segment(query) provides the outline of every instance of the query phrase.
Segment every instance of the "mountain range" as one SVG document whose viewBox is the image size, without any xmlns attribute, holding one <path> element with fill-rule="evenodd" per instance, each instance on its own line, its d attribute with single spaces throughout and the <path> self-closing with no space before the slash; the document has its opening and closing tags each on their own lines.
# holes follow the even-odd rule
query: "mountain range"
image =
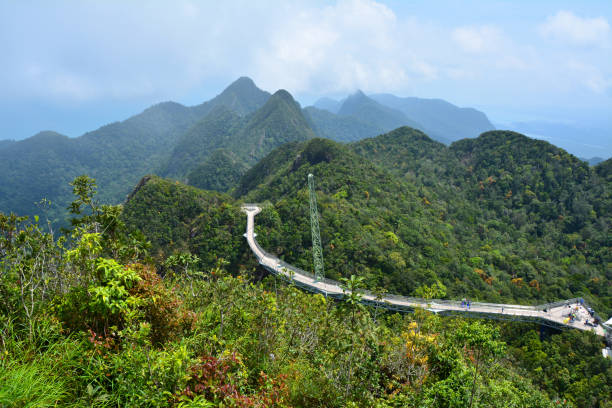
<svg viewBox="0 0 612 408">
<path fill-rule="evenodd" d="M 600 355 L 605 340 L 586 329 L 561 332 L 523 321 L 492 322 L 443 316 L 423 310 L 402 315 L 359 304 L 359 289 L 429 298 L 533 305 L 581 297 L 600 314 L 579 318 L 608 320 L 612 313 L 612 158 L 592 166 L 551 143 L 510 131 L 490 130 L 485 114 L 441 101 L 355 93 L 342 101 L 326 100 L 303 109 L 287 91 L 264 92 L 248 78 L 241 78 L 210 101 L 190 107 L 166 101 L 137 115 L 73 139 L 48 130 L 23 141 L 0 142 L 0 317 L 3 322 L 0 385 L 0 406 L 36 405 L 193 406 L 467 406 L 474 396 L 474 406 L 603 407 L 611 400 L 612 363 Z M 265 272 L 243 237 L 246 228 L 245 201 L 261 205 L 255 227 L 259 244 L 268 252 L 307 271 L 312 271 L 312 244 L 308 176 L 313 173 L 326 277 L 345 281 L 352 293 L 345 301 L 305 293 Z M 80 188 L 69 238 L 45 233 L 44 215 L 64 226 L 71 195 L 70 180 L 83 173 L 95 177 L 99 186 Z M 4 211 L 43 215 L 41 224 L 4 216 Z M 100 207 L 95 201 L 123 204 Z M 85 209 L 96 190 L 100 195 Z"/>
<path fill-rule="evenodd" d="M 336 113 L 314 107 L 302 108 L 287 91 L 280 90 L 272 95 L 258 88 L 250 78 L 242 77 L 230 85 L 218 96 L 197 106 L 188 107 L 172 102 L 159 103 L 124 121 L 112 123 L 76 138 L 70 138 L 48 130 L 21 141 L 1 141 L 0 146 L 0 211 L 32 215 L 42 211 L 37 203 L 44 197 L 51 202 L 51 208 L 45 211 L 52 220 L 62 222 L 70 196 L 69 181 L 81 174 L 87 174 L 96 179 L 100 189 L 99 201 L 110 203 L 122 202 L 134 184 L 145 174 L 153 173 L 203 187 L 223 190 L 271 150 L 287 142 L 307 140 L 318 136 L 344 142 L 349 142 L 375 136 L 400 126 L 408 125 L 429 132 L 432 137 L 446 142 L 468 135 L 474 138 L 482 131 L 492 128 L 485 115 L 455 107 L 445 102 L 393 97 L 389 95 L 367 96 L 360 91 L 348 97 L 339 105 Z M 465 131 L 464 123 L 470 123 L 472 133 Z"/>
<path fill-rule="evenodd" d="M 309 271 L 312 263 L 307 174 L 314 173 L 327 277 L 337 279 L 357 273 L 371 287 L 407 295 L 418 293 L 419 287 L 441 282 L 452 299 L 466 297 L 500 303 L 542 303 L 564 298 L 583 297 L 605 315 L 612 313 L 612 288 L 607 268 L 611 261 L 612 159 L 592 167 L 553 145 L 512 132 L 493 131 L 446 146 L 415 129 L 403 127 L 389 133 L 347 144 L 319 138 L 285 143 L 257 162 L 234 184 L 229 195 L 200 190 L 155 177 L 148 178 L 125 205 L 123 217 L 130 230 L 140 229 L 153 244 L 153 251 L 161 259 L 177 251 L 188 251 L 206 260 L 202 268 L 214 267 L 218 255 L 227 260 L 233 269 L 254 268 L 252 256 L 241 236 L 246 218 L 239 208 L 242 202 L 265 203 L 257 222 L 258 241 L 264 248 L 296 266 Z"/>
<path fill-rule="evenodd" d="M 376 126 L 380 134 L 402 126 L 408 126 L 421 130 L 434 139 L 447 144 L 451 142 L 465 138 L 472 138 L 484 132 L 495 128 L 484 113 L 472 108 L 461 108 L 441 99 L 427 99 L 412 97 L 399 97 L 389 94 L 377 94 L 366 96 L 363 92 L 359 91 L 340 101 L 329 98 L 322 98 L 313 104 L 316 108 L 330 112 L 344 118 L 349 117 L 354 120 L 364 122 Z"/>
</svg>

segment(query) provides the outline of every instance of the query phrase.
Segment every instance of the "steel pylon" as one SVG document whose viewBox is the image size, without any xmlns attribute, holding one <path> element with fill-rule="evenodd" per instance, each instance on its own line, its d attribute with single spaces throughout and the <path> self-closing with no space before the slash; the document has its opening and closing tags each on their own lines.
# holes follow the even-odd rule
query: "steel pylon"
<svg viewBox="0 0 612 408">
<path fill-rule="evenodd" d="M 315 275 L 317 281 L 323 280 L 324 276 L 324 265 L 321 241 L 320 234 L 319 221 L 314 183 L 314 178 L 313 174 L 309 174 L 308 177 L 310 212 L 311 226 L 313 259 Z"/>
</svg>

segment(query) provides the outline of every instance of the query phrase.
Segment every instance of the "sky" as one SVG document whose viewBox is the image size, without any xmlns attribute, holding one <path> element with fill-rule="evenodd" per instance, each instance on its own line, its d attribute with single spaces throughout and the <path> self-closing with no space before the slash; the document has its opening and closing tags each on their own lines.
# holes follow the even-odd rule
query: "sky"
<svg viewBox="0 0 612 408">
<path fill-rule="evenodd" d="M 60 1 L 0 0 L 0 41 L 2 74 L 0 78 L 0 139 L 23 139 L 45 129 L 75 137 L 108 123 L 124 119 L 157 102 L 171 100 L 192 106 L 214 97 L 239 76 L 250 76 L 260 88 L 273 92 L 283 87 L 305 106 L 324 96 L 341 98 L 359 89 L 367 93 L 389 92 L 396 95 L 446 99 L 454 104 L 482 109 L 496 125 L 534 121 L 566 124 L 571 128 L 597 129 L 598 138 L 591 151 L 612 157 L 612 1 L 580 1 L 418 0 L 260 1 Z"/>
</svg>

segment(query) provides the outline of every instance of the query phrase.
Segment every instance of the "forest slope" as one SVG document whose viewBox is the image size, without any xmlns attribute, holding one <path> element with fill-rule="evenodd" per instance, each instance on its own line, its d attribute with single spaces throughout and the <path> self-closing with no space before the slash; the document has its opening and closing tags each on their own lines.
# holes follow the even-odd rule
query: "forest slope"
<svg viewBox="0 0 612 408">
<path fill-rule="evenodd" d="M 347 147 L 325 139 L 283 145 L 260 161 L 244 175 L 233 193 L 239 201 L 268 202 L 258 219 L 258 239 L 265 248 L 297 266 L 309 270 L 311 266 L 310 235 L 306 179 L 308 173 L 314 173 L 316 182 L 327 276 L 334 278 L 356 274 L 362 276 L 370 288 L 383 287 L 390 292 L 409 295 L 440 281 L 447 287 L 447 296 L 457 299 L 465 297 L 496 302 L 534 303 L 582 296 L 606 315 L 612 310 L 608 269 L 610 261 L 609 216 L 605 209 L 609 199 L 610 185 L 581 162 L 552 146 L 519 135 L 496 132 L 474 140 L 473 145 L 483 144 L 478 149 L 460 145 L 449 148 L 413 129 L 404 128 Z M 509 156 L 492 160 L 486 149 L 500 150 L 504 156 L 521 151 L 520 167 L 532 162 L 539 163 L 542 173 L 516 168 Z M 584 219 L 575 219 L 575 197 L 583 197 L 596 214 L 588 210 Z M 513 171 L 520 185 L 511 196 L 502 180 Z M 532 177 L 537 201 L 524 202 L 529 185 L 522 177 Z M 549 173 L 562 184 L 547 186 L 539 179 Z M 547 187 L 554 190 L 563 200 L 547 195 Z M 537 204 L 546 198 L 549 202 Z"/>
</svg>

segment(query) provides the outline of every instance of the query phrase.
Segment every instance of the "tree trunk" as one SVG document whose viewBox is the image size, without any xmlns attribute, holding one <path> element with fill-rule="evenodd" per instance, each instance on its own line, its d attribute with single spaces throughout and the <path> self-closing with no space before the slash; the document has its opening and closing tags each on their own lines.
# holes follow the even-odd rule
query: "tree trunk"
<svg viewBox="0 0 612 408">
<path fill-rule="evenodd" d="M 472 389 L 470 398 L 469 407 L 471 408 L 473 404 L 473 400 L 475 393 L 476 387 L 476 383 L 478 372 L 479 365 L 480 361 L 480 350 L 478 350 L 477 353 L 476 359 L 476 363 L 473 381 Z"/>
</svg>

